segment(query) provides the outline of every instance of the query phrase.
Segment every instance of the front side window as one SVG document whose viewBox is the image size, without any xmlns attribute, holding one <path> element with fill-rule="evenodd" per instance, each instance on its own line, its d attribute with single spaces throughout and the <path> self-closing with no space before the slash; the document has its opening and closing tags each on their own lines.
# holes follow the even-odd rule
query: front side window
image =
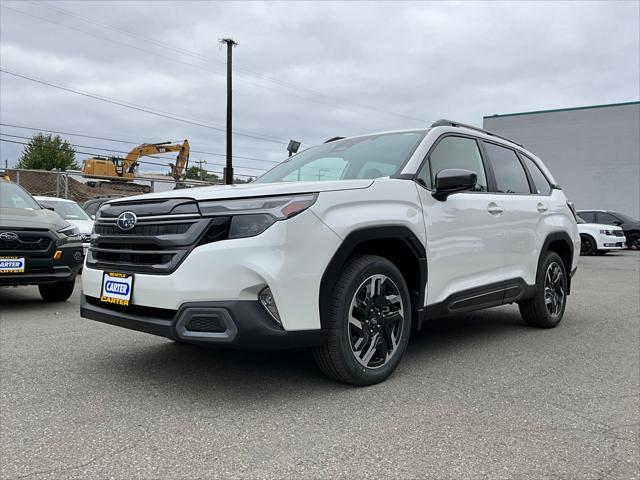
<svg viewBox="0 0 640 480">
<path fill-rule="evenodd" d="M 484 142 L 485 149 L 493 168 L 496 181 L 497 192 L 501 193 L 518 194 L 529 194 L 531 193 L 526 174 L 516 154 L 513 150 L 490 143 Z"/>
<path fill-rule="evenodd" d="M 477 183 L 474 191 L 487 191 L 487 184 L 486 177 L 481 155 L 476 142 L 474 139 L 462 137 L 449 136 L 442 139 L 437 145 L 429 156 L 429 160 L 423 167 L 418 175 L 418 181 L 431 190 L 435 187 L 435 178 L 440 171 L 447 169 L 462 169 L 472 171 L 477 174 Z"/>
<path fill-rule="evenodd" d="M 257 179 L 254 183 L 305 181 L 320 181 L 381 178 L 399 173 L 424 137 L 426 131 L 405 132 L 371 135 L 340 140 L 310 148 L 281 163 Z"/>
<path fill-rule="evenodd" d="M 619 219 L 612 215 L 608 213 L 602 212 L 598 212 L 598 223 L 608 225 L 614 225 L 619 224 L 621 223 Z"/>
<path fill-rule="evenodd" d="M 548 181 L 540 169 L 534 161 L 527 156 L 523 156 L 526 165 L 533 180 L 536 190 L 539 195 L 549 195 L 552 189 Z"/>
</svg>

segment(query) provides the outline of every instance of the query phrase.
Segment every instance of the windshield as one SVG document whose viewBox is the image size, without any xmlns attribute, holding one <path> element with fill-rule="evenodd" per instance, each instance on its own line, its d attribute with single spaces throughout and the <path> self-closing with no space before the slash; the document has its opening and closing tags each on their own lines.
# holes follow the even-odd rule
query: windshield
<svg viewBox="0 0 640 480">
<path fill-rule="evenodd" d="M 5 208 L 27 209 L 34 210 L 40 210 L 41 208 L 39 204 L 35 201 L 31 195 L 18 185 L 5 181 L 0 181 L 0 207 Z"/>
<path fill-rule="evenodd" d="M 273 168 L 254 182 L 259 183 L 309 181 L 323 181 L 361 179 L 372 179 L 382 177 L 391 176 L 399 172 L 425 136 L 426 131 L 407 132 L 372 135 L 336 141 L 308 149 L 294 156 Z"/>
<path fill-rule="evenodd" d="M 45 200 L 41 200 L 40 204 L 46 207 L 52 207 L 56 213 L 66 220 L 90 220 L 90 218 L 82 208 L 74 202 L 69 202 Z"/>
<path fill-rule="evenodd" d="M 625 223 L 637 223 L 640 221 L 627 215 L 617 212 L 612 212 L 613 214 Z"/>
</svg>

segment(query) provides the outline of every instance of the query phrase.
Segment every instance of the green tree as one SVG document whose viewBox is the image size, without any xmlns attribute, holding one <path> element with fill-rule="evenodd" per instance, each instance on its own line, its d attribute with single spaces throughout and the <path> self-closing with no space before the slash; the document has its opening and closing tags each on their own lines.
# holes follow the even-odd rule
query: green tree
<svg viewBox="0 0 640 480">
<path fill-rule="evenodd" d="M 68 141 L 64 140 L 58 135 L 45 134 L 40 132 L 33 135 L 24 149 L 17 167 L 27 169 L 47 170 L 58 169 L 63 170 L 79 168 L 75 160 L 75 151 Z"/>
</svg>

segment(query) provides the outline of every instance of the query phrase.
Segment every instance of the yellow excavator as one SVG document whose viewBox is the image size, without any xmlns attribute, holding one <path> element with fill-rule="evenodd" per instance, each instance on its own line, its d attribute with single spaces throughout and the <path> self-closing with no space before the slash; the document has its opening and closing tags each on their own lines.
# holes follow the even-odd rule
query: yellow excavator
<svg viewBox="0 0 640 480">
<path fill-rule="evenodd" d="M 140 157 L 178 151 L 175 164 L 169 164 L 172 176 L 178 185 L 188 164 L 190 147 L 187 139 L 181 143 L 166 142 L 151 144 L 142 144 L 134 148 L 124 157 L 94 157 L 84 160 L 82 170 L 82 177 L 109 180 L 109 182 L 87 182 L 87 186 L 108 186 L 117 188 L 117 184 L 126 184 L 128 189 L 135 184 L 128 183 L 136 179 L 135 172 Z M 148 191 L 150 187 L 143 185 L 139 185 L 141 191 Z"/>
</svg>

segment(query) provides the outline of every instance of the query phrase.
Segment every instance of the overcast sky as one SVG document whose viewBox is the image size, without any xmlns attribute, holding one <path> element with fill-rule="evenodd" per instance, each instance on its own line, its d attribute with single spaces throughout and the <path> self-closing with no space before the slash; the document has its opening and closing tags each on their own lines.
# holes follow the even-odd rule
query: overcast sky
<svg viewBox="0 0 640 480">
<path fill-rule="evenodd" d="M 225 149 L 225 52 L 218 39 L 232 36 L 239 44 L 234 50 L 234 130 L 243 135 L 234 135 L 234 154 L 259 160 L 235 159 L 236 173 L 255 174 L 285 157 L 287 139 L 298 139 L 308 146 L 330 138 L 384 130 L 426 126 L 438 118 L 450 118 L 482 126 L 483 115 L 631 101 L 640 99 L 640 2 L 489 2 L 296 3 L 150 2 L 37 2 L 1 0 L 0 62 L 2 70 L 185 120 L 179 121 L 76 94 L 5 73 L 0 74 L 0 123 L 104 137 L 134 143 L 189 140 L 194 151 L 190 160 L 207 160 L 207 169 L 221 171 Z M 82 151 L 101 152 L 128 150 L 132 144 L 64 135 Z M 0 160 L 15 164 L 23 146 L 0 142 Z M 1 125 L 2 138 L 22 142 L 34 132 Z M 162 167 L 147 167 L 154 171 L 164 171 Z"/>
</svg>

